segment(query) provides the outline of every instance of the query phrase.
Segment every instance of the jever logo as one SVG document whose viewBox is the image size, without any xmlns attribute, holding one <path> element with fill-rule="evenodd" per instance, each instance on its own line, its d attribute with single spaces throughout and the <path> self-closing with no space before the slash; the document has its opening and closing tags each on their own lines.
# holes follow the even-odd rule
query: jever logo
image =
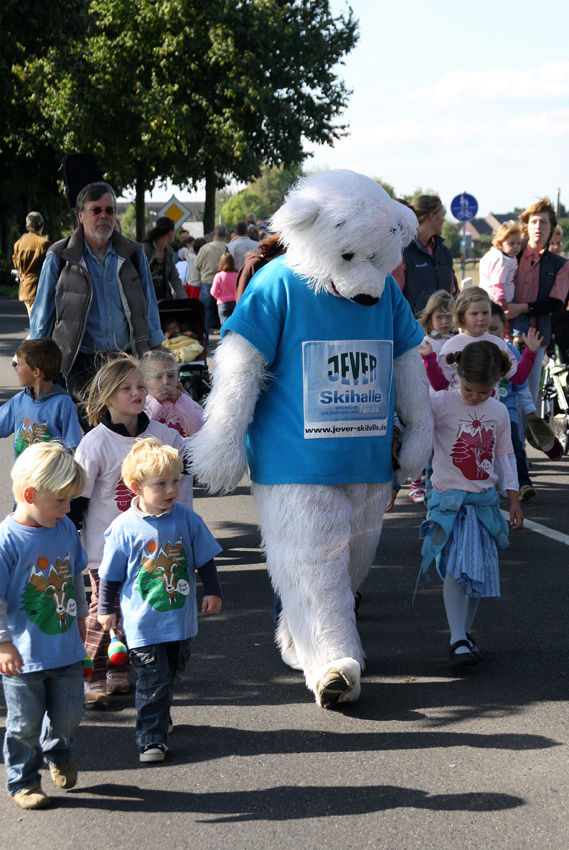
<svg viewBox="0 0 569 850">
<path fill-rule="evenodd" d="M 328 364 L 329 368 L 328 375 L 330 382 L 340 382 L 344 385 L 358 386 L 367 384 L 376 379 L 377 358 L 367 352 L 348 351 L 328 358 Z"/>
<path fill-rule="evenodd" d="M 68 631 L 77 613 L 74 585 L 70 567 L 70 558 L 68 553 L 64 560 L 57 558 L 55 565 L 49 563 L 48 559 L 44 557 L 38 558 L 37 566 L 32 569 L 29 581 L 21 595 L 22 609 L 27 612 L 29 617 L 44 633 L 52 635 Z"/>
</svg>

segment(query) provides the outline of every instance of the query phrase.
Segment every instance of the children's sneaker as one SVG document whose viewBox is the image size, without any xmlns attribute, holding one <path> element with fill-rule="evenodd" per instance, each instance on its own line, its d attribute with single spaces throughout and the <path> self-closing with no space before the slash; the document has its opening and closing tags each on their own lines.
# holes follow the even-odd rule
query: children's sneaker
<svg viewBox="0 0 569 850">
<path fill-rule="evenodd" d="M 50 770 L 51 778 L 58 787 L 67 790 L 72 788 L 76 785 L 78 777 L 77 767 L 73 761 L 70 761 L 61 765 L 54 765 L 50 764 Z"/>
<path fill-rule="evenodd" d="M 48 807 L 51 802 L 51 798 L 44 793 L 39 782 L 27 788 L 22 789 L 11 797 L 21 809 L 42 809 Z"/>
<path fill-rule="evenodd" d="M 106 685 L 106 693 L 110 695 L 123 695 L 128 693 L 130 689 L 130 683 L 128 677 L 128 673 L 121 671 L 112 671 L 107 674 Z"/>
<path fill-rule="evenodd" d="M 409 497 L 412 502 L 416 504 L 424 503 L 426 494 L 424 486 L 422 484 L 418 485 L 412 482 L 410 486 L 409 493 Z"/>
<path fill-rule="evenodd" d="M 140 762 L 152 763 L 153 762 L 163 762 L 168 748 L 165 744 L 160 743 L 158 744 L 151 744 L 141 748 L 139 758 Z"/>
<path fill-rule="evenodd" d="M 520 488 L 519 495 L 519 501 L 527 501 L 532 498 L 536 495 L 536 491 L 532 485 L 525 484 Z"/>
<path fill-rule="evenodd" d="M 109 699 L 105 689 L 105 684 L 101 683 L 96 686 L 85 685 L 85 705 L 88 707 L 100 710 L 108 709 Z"/>
</svg>

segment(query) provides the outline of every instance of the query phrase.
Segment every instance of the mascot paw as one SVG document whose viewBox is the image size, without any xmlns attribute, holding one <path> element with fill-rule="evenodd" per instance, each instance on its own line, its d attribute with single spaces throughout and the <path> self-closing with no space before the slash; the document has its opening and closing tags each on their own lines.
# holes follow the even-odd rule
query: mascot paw
<svg viewBox="0 0 569 850">
<path fill-rule="evenodd" d="M 358 662 L 350 658 L 343 658 L 333 662 L 319 675 L 314 689 L 318 704 L 325 708 L 330 708 L 341 702 L 352 702 L 357 700 L 360 694 L 360 679 L 361 669 Z"/>
<path fill-rule="evenodd" d="M 293 644 L 281 650 L 281 657 L 284 663 L 292 669 L 302 671 L 303 668 L 299 662 L 297 655 L 296 650 Z"/>
<path fill-rule="evenodd" d="M 429 440 L 429 435 L 426 436 L 418 430 L 409 434 L 403 440 L 399 456 L 399 463 L 400 469 L 396 472 L 396 477 L 399 484 L 403 484 L 408 478 L 413 479 L 420 475 L 426 464 L 431 451 L 431 443 Z"/>
</svg>

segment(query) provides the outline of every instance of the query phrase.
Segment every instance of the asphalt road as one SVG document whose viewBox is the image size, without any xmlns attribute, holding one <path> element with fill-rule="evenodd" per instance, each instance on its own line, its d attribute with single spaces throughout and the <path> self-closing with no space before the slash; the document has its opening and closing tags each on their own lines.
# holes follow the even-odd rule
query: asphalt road
<svg viewBox="0 0 569 850">
<path fill-rule="evenodd" d="M 501 555 L 502 599 L 482 601 L 475 629 L 486 659 L 466 675 L 457 677 L 447 666 L 448 641 L 439 580 L 422 584 L 413 608 L 411 600 L 419 563 L 418 529 L 425 509 L 411 504 L 404 489 L 387 519 L 375 562 L 365 585 L 359 625 L 368 660 L 360 701 L 342 710 L 324 711 L 315 705 L 300 676 L 283 665 L 273 643 L 272 594 L 259 546 L 256 513 L 245 481 L 235 494 L 217 499 L 196 488 L 195 506 L 225 549 L 218 561 L 225 595 L 221 614 L 201 619 L 189 672 L 177 695 L 173 715 L 176 727 L 168 760 L 160 766 L 141 766 L 134 746 L 134 697 L 115 697 L 107 713 L 88 712 L 78 732 L 75 755 L 80 771 L 79 785 L 69 793 L 53 790 L 54 807 L 43 812 L 22 812 L 8 798 L 0 799 L 1 844 L 20 850 L 82 848 L 181 848 L 255 850 L 262 848 L 371 848 L 459 850 L 546 848 L 565 850 L 569 844 L 569 743 L 567 638 L 569 538 L 558 542 L 529 529 L 513 535 L 511 548 Z M 532 470 L 539 493 L 525 510 L 527 516 L 545 528 L 568 534 L 568 458 L 556 463 L 534 453 Z M 8 360 L 27 329 L 23 305 L 0 298 L 0 401 L 7 399 L 18 386 Z M 9 480 L 13 441 L 0 440 L 3 486 L 0 490 L 0 514 L 9 512 L 12 503 Z M 43 784 L 53 792 L 48 775 Z"/>
</svg>

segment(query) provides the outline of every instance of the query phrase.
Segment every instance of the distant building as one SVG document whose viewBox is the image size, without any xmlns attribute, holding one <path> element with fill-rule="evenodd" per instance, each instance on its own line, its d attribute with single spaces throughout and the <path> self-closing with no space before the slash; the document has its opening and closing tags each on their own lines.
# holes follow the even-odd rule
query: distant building
<svg viewBox="0 0 569 850">
<path fill-rule="evenodd" d="M 487 248 L 488 242 L 486 239 L 481 241 L 480 237 L 493 237 L 503 223 L 512 219 L 518 221 L 518 214 L 514 212 L 504 214 L 498 214 L 490 213 L 484 218 L 475 218 L 466 222 L 466 232 L 471 234 L 474 249 L 483 247 Z"/>
</svg>

